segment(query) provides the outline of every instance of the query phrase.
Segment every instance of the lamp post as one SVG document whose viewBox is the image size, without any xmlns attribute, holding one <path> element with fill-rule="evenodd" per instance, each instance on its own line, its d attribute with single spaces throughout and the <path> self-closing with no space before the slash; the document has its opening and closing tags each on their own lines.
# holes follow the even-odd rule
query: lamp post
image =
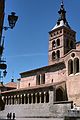
<svg viewBox="0 0 80 120">
<path fill-rule="evenodd" d="M 6 61 L 2 58 L 4 47 L 4 38 L 3 41 L 1 37 L 0 40 L 0 79 L 6 76 L 7 72 L 7 70 L 6 72 L 7 66 Z M 8 15 L 8 18 L 9 26 L 3 26 L 3 28 L 2 29 L 6 31 L 7 30 L 10 28 L 11 29 L 13 29 L 14 28 L 16 23 L 18 19 L 18 16 L 14 15 L 17 14 L 15 12 L 11 12 L 11 15 Z"/>
</svg>

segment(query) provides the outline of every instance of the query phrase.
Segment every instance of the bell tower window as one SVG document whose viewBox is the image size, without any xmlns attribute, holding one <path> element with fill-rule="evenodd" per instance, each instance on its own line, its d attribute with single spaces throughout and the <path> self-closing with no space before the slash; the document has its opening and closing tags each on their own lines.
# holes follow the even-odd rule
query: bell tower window
<svg viewBox="0 0 80 120">
<path fill-rule="evenodd" d="M 60 47 L 60 39 L 57 39 L 56 43 L 58 47 L 59 45 Z"/>
<path fill-rule="evenodd" d="M 56 56 L 55 52 L 53 52 L 52 55 L 52 60 L 54 60 Z"/>
<path fill-rule="evenodd" d="M 57 58 L 60 58 L 60 51 L 58 49 L 57 51 L 56 55 L 57 53 Z"/>
<path fill-rule="evenodd" d="M 53 41 L 52 44 L 52 48 L 56 47 L 55 46 L 55 41 Z"/>
</svg>

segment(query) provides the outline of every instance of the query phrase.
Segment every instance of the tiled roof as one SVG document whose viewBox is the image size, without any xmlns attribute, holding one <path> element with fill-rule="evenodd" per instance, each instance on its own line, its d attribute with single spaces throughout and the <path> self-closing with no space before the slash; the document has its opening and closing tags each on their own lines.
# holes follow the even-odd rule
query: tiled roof
<svg viewBox="0 0 80 120">
<path fill-rule="evenodd" d="M 3 86 L 13 88 L 17 88 L 17 83 L 15 82 L 10 82 L 6 84 Z"/>
<path fill-rule="evenodd" d="M 12 93 L 25 91 L 32 90 L 40 89 L 44 88 L 53 87 L 60 84 L 65 83 L 65 81 L 61 81 L 61 82 L 52 83 L 48 84 L 44 84 L 30 87 L 17 89 L 6 91 L 0 93 L 3 94 Z"/>
<path fill-rule="evenodd" d="M 50 65 L 39 68 L 35 69 L 29 71 L 23 72 L 20 73 L 21 76 L 29 73 L 37 72 L 37 71 L 46 69 L 46 70 L 50 68 L 50 67 L 54 67 L 58 66 L 59 68 L 59 65 L 64 64 L 64 61 L 59 61 L 61 62 L 58 61 L 57 63 Z"/>
</svg>

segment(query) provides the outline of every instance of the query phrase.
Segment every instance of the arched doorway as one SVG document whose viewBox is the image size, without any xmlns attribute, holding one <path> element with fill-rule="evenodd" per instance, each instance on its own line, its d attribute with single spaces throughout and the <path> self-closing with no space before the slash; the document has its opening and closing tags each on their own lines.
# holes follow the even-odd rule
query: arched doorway
<svg viewBox="0 0 80 120">
<path fill-rule="evenodd" d="M 56 91 L 56 101 L 64 101 L 64 90 L 60 88 L 59 87 Z"/>
</svg>

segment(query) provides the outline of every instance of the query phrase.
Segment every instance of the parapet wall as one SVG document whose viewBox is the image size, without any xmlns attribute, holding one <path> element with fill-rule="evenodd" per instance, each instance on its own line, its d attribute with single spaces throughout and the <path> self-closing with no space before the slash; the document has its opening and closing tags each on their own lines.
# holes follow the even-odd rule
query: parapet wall
<svg viewBox="0 0 80 120">
<path fill-rule="evenodd" d="M 46 119 L 51 120 L 63 120 L 64 116 L 66 116 L 68 110 L 71 109 L 71 103 L 67 102 L 64 104 L 55 104 L 45 103 L 33 104 L 29 104 L 25 105 L 27 104 L 22 105 L 24 104 L 16 105 L 7 105 L 5 106 L 5 110 L 0 112 L 0 119 L 3 118 L 1 119 L 5 118 L 3 119 L 7 118 L 7 114 L 10 113 L 15 113 L 16 119 L 17 120 L 48 120 Z"/>
</svg>

